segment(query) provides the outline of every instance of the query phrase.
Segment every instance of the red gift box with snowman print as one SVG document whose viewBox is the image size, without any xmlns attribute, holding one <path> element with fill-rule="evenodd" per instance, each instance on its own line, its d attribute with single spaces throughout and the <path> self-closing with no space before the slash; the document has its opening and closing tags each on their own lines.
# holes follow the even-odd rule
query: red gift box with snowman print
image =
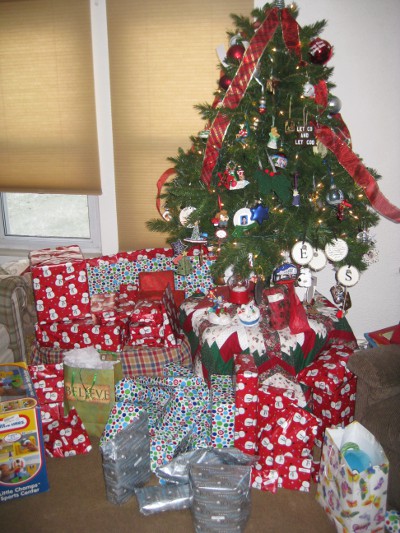
<svg viewBox="0 0 400 533">
<path fill-rule="evenodd" d="M 62 402 L 64 398 L 64 374 L 62 362 L 57 364 L 50 364 L 30 365 L 28 368 L 38 401 L 41 406 L 52 403 Z"/>
<path fill-rule="evenodd" d="M 258 371 L 252 355 L 242 353 L 240 354 L 234 354 L 234 372 L 233 381 L 235 393 L 235 403 L 236 407 L 235 414 L 235 437 L 234 446 L 247 454 L 254 454 L 256 449 L 257 439 L 257 431 L 258 393 L 259 383 Z"/>
<path fill-rule="evenodd" d="M 66 319 L 76 319 L 90 316 L 90 302 L 86 263 L 79 246 L 74 245 L 66 247 L 58 247 L 54 249 L 47 248 L 30 252 L 29 256 L 38 322 L 43 323 L 59 322 Z"/>
<path fill-rule="evenodd" d="M 117 352 L 121 351 L 125 343 L 127 332 L 127 319 L 120 319 L 118 322 L 109 324 L 96 324 L 91 317 L 86 319 L 73 321 L 55 322 L 51 324 L 35 324 L 35 331 L 37 342 L 41 347 L 45 347 L 68 350 L 76 348 L 82 348 L 92 346 L 100 350 Z"/>
<path fill-rule="evenodd" d="M 147 325 L 135 322 L 129 324 L 129 337 L 126 344 L 129 346 L 140 346 L 144 345 L 149 346 L 164 346 L 164 329 L 162 324 L 154 325 Z"/>
<path fill-rule="evenodd" d="M 274 492 L 280 487 L 307 492 L 309 490 L 312 470 L 312 457 L 311 453 L 320 423 L 315 416 L 297 405 L 297 399 L 294 395 L 292 390 L 288 391 L 274 387 L 259 388 L 259 413 L 258 420 L 260 432 L 258 442 L 258 451 L 259 459 L 252 470 L 252 486 L 259 489 Z"/>
<path fill-rule="evenodd" d="M 356 391 L 356 377 L 346 366 L 348 358 L 354 351 L 345 345 L 331 345 L 330 347 L 322 351 L 316 360 L 310 365 L 298 373 L 297 378 L 299 382 L 310 387 L 312 400 L 312 412 L 323 422 L 316 440 L 318 446 L 322 445 L 323 434 L 326 427 L 347 426 L 354 418 Z"/>
<path fill-rule="evenodd" d="M 46 454 L 50 457 L 65 457 L 88 453 L 93 449 L 86 429 L 75 408 L 71 408 L 67 416 L 52 420 L 46 427 L 44 434 L 44 439 Z"/>
</svg>

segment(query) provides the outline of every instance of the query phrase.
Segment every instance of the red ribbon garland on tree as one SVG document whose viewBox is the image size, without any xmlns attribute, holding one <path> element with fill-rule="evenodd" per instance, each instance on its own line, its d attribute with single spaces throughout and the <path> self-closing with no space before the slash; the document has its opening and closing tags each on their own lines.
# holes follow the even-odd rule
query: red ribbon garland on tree
<svg viewBox="0 0 400 533">
<path fill-rule="evenodd" d="M 230 123 L 230 119 L 223 114 L 223 108 L 234 109 L 238 106 L 246 91 L 258 62 L 265 48 L 273 36 L 279 24 L 279 8 L 273 8 L 267 14 L 265 19 L 261 25 L 257 30 L 245 52 L 241 63 L 235 76 L 226 92 L 225 96 L 222 103 L 222 111 L 219 111 L 211 127 L 205 151 L 201 175 L 201 180 L 208 186 L 210 186 L 212 173 L 218 158 L 219 151 L 222 145 L 224 137 Z"/>
<path fill-rule="evenodd" d="M 156 206 L 159 213 L 164 219 L 165 215 L 165 211 L 164 213 L 162 213 L 161 208 L 161 200 L 160 196 L 162 191 L 163 186 L 171 175 L 176 174 L 176 172 L 175 168 L 170 168 L 165 171 L 160 177 L 157 182 L 157 189 Z"/>
<path fill-rule="evenodd" d="M 335 155 L 339 163 L 349 174 L 360 187 L 362 187 L 369 201 L 375 210 L 383 216 L 396 223 L 400 223 L 400 209 L 389 202 L 380 190 L 378 185 L 375 179 L 363 164 L 359 158 L 340 137 L 333 132 L 331 128 L 325 125 L 318 124 L 314 124 L 315 131 L 315 135 L 320 142 Z"/>
</svg>

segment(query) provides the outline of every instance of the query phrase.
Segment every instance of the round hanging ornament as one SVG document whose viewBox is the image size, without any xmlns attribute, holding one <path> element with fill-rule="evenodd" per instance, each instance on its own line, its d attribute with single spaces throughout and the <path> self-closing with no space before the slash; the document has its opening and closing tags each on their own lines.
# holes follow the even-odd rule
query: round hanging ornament
<svg viewBox="0 0 400 533">
<path fill-rule="evenodd" d="M 356 267 L 348 265 L 340 268 L 337 272 L 336 277 L 338 282 L 345 287 L 351 287 L 357 284 L 360 278 L 360 273 Z"/>
<path fill-rule="evenodd" d="M 314 250 L 310 243 L 303 241 L 299 241 L 292 247 L 291 254 L 292 259 L 299 265 L 305 265 L 309 263 L 312 259 Z"/>
<path fill-rule="evenodd" d="M 191 214 L 196 210 L 196 208 L 191 206 L 190 206 L 183 208 L 180 213 L 179 216 L 180 223 L 184 226 L 188 228 L 193 228 L 195 224 L 188 224 L 188 219 Z"/>
<path fill-rule="evenodd" d="M 329 205 L 334 206 L 336 206 L 340 204 L 344 201 L 344 194 L 341 190 L 336 187 L 335 183 L 332 183 L 328 192 L 326 196 L 326 201 Z"/>
<path fill-rule="evenodd" d="M 325 246 L 325 253 L 327 257 L 330 261 L 336 262 L 341 261 L 347 256 L 348 252 L 348 246 L 346 242 L 342 239 L 335 239 L 330 243 Z"/>
<path fill-rule="evenodd" d="M 227 75 L 223 75 L 219 80 L 219 85 L 223 90 L 227 90 L 229 87 L 232 81 Z"/>
<path fill-rule="evenodd" d="M 329 97 L 328 102 L 327 108 L 330 114 L 336 114 L 340 112 L 342 105 L 341 100 L 337 97 L 333 95 Z"/>
<path fill-rule="evenodd" d="M 243 45 L 239 44 L 234 44 L 228 49 L 227 53 L 227 57 L 231 59 L 235 59 L 236 60 L 241 61 L 245 52 L 245 48 Z"/>
<path fill-rule="evenodd" d="M 312 269 L 314 271 L 321 271 L 327 264 L 327 258 L 323 250 L 319 249 L 314 249 L 313 254 L 312 260 L 308 263 L 308 267 Z"/>
<path fill-rule="evenodd" d="M 323 65 L 328 62 L 331 58 L 333 54 L 333 49 L 329 42 L 318 37 L 314 39 L 309 43 L 309 58 L 310 62 L 314 64 Z"/>
<path fill-rule="evenodd" d="M 233 218 L 233 224 L 236 226 L 248 226 L 254 224 L 254 223 L 251 218 L 252 213 L 250 209 L 248 208 L 242 208 L 237 211 L 236 212 Z"/>
</svg>

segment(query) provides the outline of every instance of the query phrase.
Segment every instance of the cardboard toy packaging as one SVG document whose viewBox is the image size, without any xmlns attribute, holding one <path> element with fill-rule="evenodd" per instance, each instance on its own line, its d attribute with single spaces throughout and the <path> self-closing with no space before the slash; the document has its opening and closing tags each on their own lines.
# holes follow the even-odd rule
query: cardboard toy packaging
<svg viewBox="0 0 400 533">
<path fill-rule="evenodd" d="M 47 248 L 30 252 L 29 257 L 38 319 L 40 323 L 58 322 L 66 319 L 76 319 L 90 316 L 90 303 L 89 290 L 86 267 L 86 263 L 79 246 L 74 245 L 66 247 L 58 247 L 54 249 Z"/>
<path fill-rule="evenodd" d="M 24 363 L 0 364 L 0 502 L 6 501 L 40 493 L 49 490 L 46 466 L 40 411 L 32 382 L 27 367 Z"/>
</svg>

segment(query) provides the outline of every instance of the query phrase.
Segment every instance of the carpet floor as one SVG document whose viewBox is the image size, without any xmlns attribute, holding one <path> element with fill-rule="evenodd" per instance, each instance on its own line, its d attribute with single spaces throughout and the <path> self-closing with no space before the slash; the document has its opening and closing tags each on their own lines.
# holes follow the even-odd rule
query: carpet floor
<svg viewBox="0 0 400 533">
<path fill-rule="evenodd" d="M 147 516 L 140 514 L 135 496 L 120 506 L 110 503 L 106 497 L 102 466 L 102 460 L 97 441 L 92 438 L 93 449 L 89 454 L 60 459 L 46 459 L 50 490 L 40 494 L 6 502 L 0 504 L 0 531 L 19 533 L 100 533 L 105 532 L 132 533 L 190 533 L 195 531 L 190 510 L 165 512 Z M 306 531 L 310 533 L 332 533 L 336 530 L 315 498 L 316 485 L 313 484 L 309 493 L 280 489 L 274 494 L 251 489 L 251 514 L 244 533 L 294 533 Z M 151 483 L 158 483 L 155 475 Z"/>
</svg>

